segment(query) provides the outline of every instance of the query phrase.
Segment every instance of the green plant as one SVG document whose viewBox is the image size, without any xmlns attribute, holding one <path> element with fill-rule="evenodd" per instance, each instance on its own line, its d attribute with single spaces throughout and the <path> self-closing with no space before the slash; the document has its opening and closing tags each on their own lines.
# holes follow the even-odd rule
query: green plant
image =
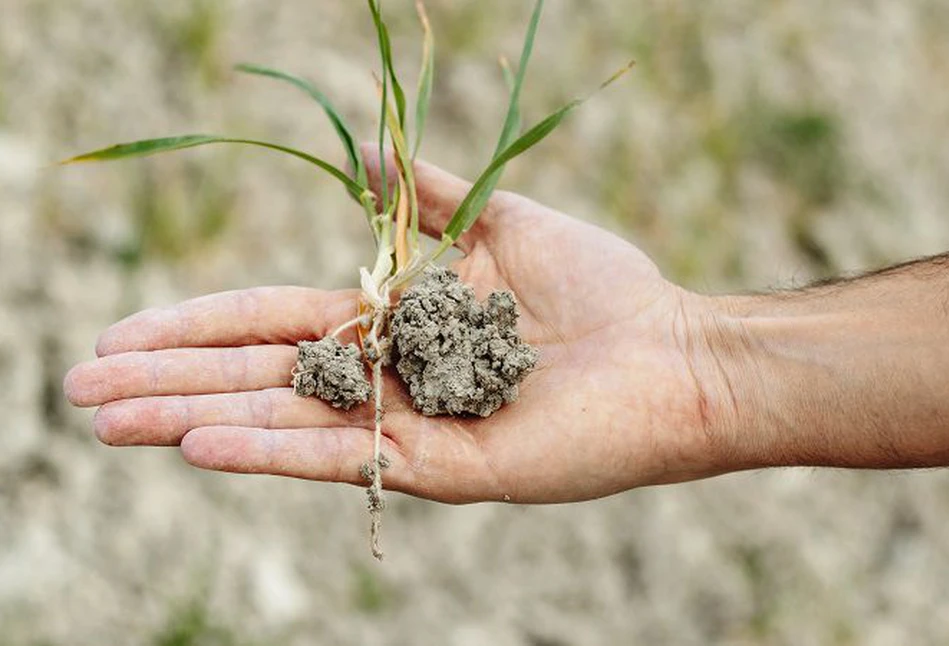
<svg viewBox="0 0 949 646">
<path fill-rule="evenodd" d="M 379 615 L 392 605 L 392 593 L 381 579 L 370 569 L 361 564 L 355 564 L 352 569 L 352 601 L 356 610 L 366 615 Z"/>
<path fill-rule="evenodd" d="M 236 646 L 238 641 L 233 631 L 215 622 L 212 618 L 207 599 L 203 597 L 196 597 L 174 606 L 161 630 L 151 639 L 153 646 Z"/>
<path fill-rule="evenodd" d="M 415 1 L 423 32 L 423 53 L 410 136 L 409 108 L 405 91 L 395 72 L 391 40 L 379 0 L 366 0 L 377 36 L 382 72 L 376 79 L 380 100 L 378 140 L 381 163 L 381 196 L 370 188 L 366 166 L 351 127 L 327 97 L 310 81 L 275 69 L 249 64 L 238 65 L 238 71 L 290 83 L 310 96 L 323 110 L 340 139 L 351 170 L 347 173 L 334 164 L 291 147 L 250 138 L 199 134 L 141 141 L 109 147 L 66 160 L 63 164 L 115 160 L 223 143 L 257 146 L 292 155 L 321 169 L 338 181 L 361 206 L 378 250 L 373 265 L 359 270 L 362 294 L 355 317 L 332 334 L 334 339 L 345 331 L 357 328 L 364 357 L 372 367 L 372 389 L 376 410 L 374 455 L 362 472 L 372 483 L 369 489 L 373 553 L 381 558 L 378 539 L 382 506 L 382 476 L 386 458 L 379 452 L 382 433 L 382 371 L 391 341 L 386 335 L 393 311 L 392 294 L 408 285 L 427 267 L 436 262 L 478 220 L 508 163 L 546 138 L 587 99 L 573 100 L 522 133 L 520 99 L 545 0 L 536 0 L 517 69 L 512 69 L 502 58 L 502 69 L 510 88 L 510 101 L 499 138 L 491 160 L 443 230 L 440 243 L 432 253 L 423 254 L 419 240 L 419 206 L 412 164 L 421 147 L 434 82 L 435 41 L 422 0 Z M 388 168 L 384 150 L 388 139 L 394 152 L 395 168 Z M 633 66 L 630 62 L 600 86 L 602 90 Z"/>
</svg>

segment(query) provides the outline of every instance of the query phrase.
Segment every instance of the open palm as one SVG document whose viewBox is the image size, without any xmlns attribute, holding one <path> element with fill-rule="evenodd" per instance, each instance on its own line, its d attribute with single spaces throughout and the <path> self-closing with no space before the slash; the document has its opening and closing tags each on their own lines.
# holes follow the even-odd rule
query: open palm
<svg viewBox="0 0 949 646">
<path fill-rule="evenodd" d="M 423 417 L 412 410 L 409 396 L 393 374 L 386 376 L 383 452 L 391 463 L 383 475 L 387 488 L 446 502 L 484 501 L 559 502 L 596 498 L 641 485 L 680 481 L 714 474 L 703 424 L 707 402 L 694 365 L 701 352 L 692 331 L 711 309 L 710 303 L 667 282 L 642 252 L 613 235 L 510 193 L 496 193 L 482 219 L 458 244 L 466 256 L 453 267 L 481 298 L 496 288 L 514 291 L 522 311 L 519 328 L 524 339 L 540 348 L 540 366 L 522 383 L 520 400 L 487 419 Z M 100 407 L 94 422 L 99 439 L 111 445 L 180 446 L 185 457 L 194 466 L 232 472 L 263 473 L 363 485 L 360 467 L 372 458 L 373 412 L 368 404 L 346 414 L 314 399 L 296 398 L 289 385 L 298 341 L 319 338 L 354 316 L 358 292 L 278 287 L 223 293 L 189 301 L 171 308 L 147 310 L 114 325 L 99 338 L 96 360 L 77 366 L 67 376 L 64 388 L 72 404 Z M 437 234 L 467 190 L 467 183 L 421 162 L 416 166 L 424 230 Z"/>
</svg>

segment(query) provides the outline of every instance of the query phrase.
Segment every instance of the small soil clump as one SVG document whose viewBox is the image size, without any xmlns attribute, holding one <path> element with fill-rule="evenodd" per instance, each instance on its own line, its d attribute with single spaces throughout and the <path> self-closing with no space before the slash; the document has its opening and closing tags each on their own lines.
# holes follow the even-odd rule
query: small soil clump
<svg viewBox="0 0 949 646">
<path fill-rule="evenodd" d="M 393 317 L 391 331 L 394 342 L 393 357 L 399 374 L 408 386 L 416 409 L 426 416 L 447 414 L 489 416 L 505 404 L 518 399 L 518 385 L 535 366 L 538 358 L 538 351 L 522 341 L 516 331 L 517 307 L 513 294 L 506 291 L 492 293 L 484 303 L 477 302 L 473 289 L 460 281 L 456 273 L 444 268 L 432 268 L 427 271 L 422 281 L 404 293 Z"/>
<path fill-rule="evenodd" d="M 335 338 L 328 337 L 316 342 L 299 342 L 298 347 L 298 360 L 293 375 L 293 385 L 295 394 L 304 397 L 315 396 L 337 408 L 348 410 L 354 406 L 368 401 L 373 390 L 366 376 L 361 352 L 356 344 L 344 346 Z"/>
</svg>

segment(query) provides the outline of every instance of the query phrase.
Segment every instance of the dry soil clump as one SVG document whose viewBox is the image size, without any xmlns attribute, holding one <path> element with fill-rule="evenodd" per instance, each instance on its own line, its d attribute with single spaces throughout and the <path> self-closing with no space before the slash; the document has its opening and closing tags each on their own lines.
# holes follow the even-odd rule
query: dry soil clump
<svg viewBox="0 0 949 646">
<path fill-rule="evenodd" d="M 298 360 L 294 373 L 293 386 L 296 394 L 304 397 L 315 396 L 337 408 L 348 410 L 358 404 L 366 402 L 372 392 L 372 388 L 366 376 L 360 349 L 354 344 L 344 346 L 336 339 L 331 336 L 316 342 L 299 342 L 298 347 Z"/>
<path fill-rule="evenodd" d="M 393 363 L 412 396 L 414 407 L 424 415 L 474 415 L 486 417 L 519 398 L 518 385 L 535 366 L 538 358 L 538 351 L 522 341 L 516 330 L 518 311 L 513 293 L 506 291 L 493 292 L 483 303 L 479 303 L 472 288 L 464 284 L 453 271 L 443 268 L 428 269 L 421 282 L 406 291 L 392 314 L 386 346 L 391 348 L 381 360 L 383 364 Z M 368 400 L 374 389 L 366 377 L 362 353 L 355 344 L 344 346 L 333 336 L 317 342 L 301 342 L 293 382 L 295 393 L 302 397 L 315 396 L 337 408 L 349 409 Z"/>
<path fill-rule="evenodd" d="M 444 414 L 489 416 L 506 403 L 514 402 L 518 397 L 518 384 L 536 365 L 538 354 L 535 349 L 521 340 L 516 330 L 518 312 L 513 294 L 506 291 L 492 293 L 484 303 L 477 302 L 473 289 L 461 282 L 455 273 L 445 268 L 432 268 L 426 272 L 422 281 L 404 293 L 393 317 L 391 331 L 396 368 L 408 387 L 416 409 L 428 416 Z"/>
</svg>

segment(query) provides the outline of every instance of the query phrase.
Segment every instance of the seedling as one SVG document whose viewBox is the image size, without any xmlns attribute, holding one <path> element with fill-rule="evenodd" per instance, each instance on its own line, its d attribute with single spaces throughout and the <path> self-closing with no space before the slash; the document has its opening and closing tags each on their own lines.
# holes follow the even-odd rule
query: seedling
<svg viewBox="0 0 949 646">
<path fill-rule="evenodd" d="M 301 396 L 316 395 L 334 406 L 347 409 L 374 398 L 374 453 L 360 471 L 368 482 L 372 553 L 380 559 L 379 528 L 384 504 L 382 474 L 388 462 L 380 450 L 384 415 L 382 369 L 392 361 L 409 388 L 417 409 L 423 414 L 488 415 L 517 398 L 517 385 L 535 365 L 538 352 L 521 341 L 516 332 L 517 309 L 512 293 L 496 292 L 484 303 L 475 302 L 473 290 L 459 282 L 453 272 L 435 267 L 438 260 L 476 223 L 509 162 L 548 137 L 585 99 L 573 100 L 522 133 L 520 98 L 545 0 L 536 0 L 517 69 L 502 58 L 502 70 L 510 88 L 510 102 L 493 157 L 449 221 L 435 250 L 423 254 L 419 239 L 419 207 L 413 165 L 422 143 L 434 81 L 435 41 L 422 0 L 415 1 L 423 33 L 423 50 L 411 135 L 406 94 L 394 68 L 392 47 L 380 0 L 367 0 L 380 51 L 381 73 L 376 79 L 380 103 L 378 142 L 380 155 L 381 195 L 370 189 L 366 165 L 351 127 L 319 88 L 303 78 L 258 65 L 240 64 L 237 70 L 290 83 L 310 96 L 322 109 L 340 138 L 349 166 L 349 173 L 327 161 L 288 146 L 242 137 L 191 135 L 121 144 L 68 159 L 63 164 L 116 160 L 223 143 L 257 146 L 292 155 L 321 169 L 338 182 L 362 208 L 377 250 L 373 265 L 359 270 L 362 293 L 352 320 L 321 341 L 300 343 L 298 364 L 292 375 L 294 390 Z M 338 336 L 355 328 L 360 345 L 341 346 Z M 394 168 L 386 164 L 385 148 L 388 140 L 394 153 Z M 631 62 L 600 86 L 605 88 L 632 67 Z M 441 335 L 431 339 L 432 322 Z M 366 378 L 364 362 L 371 368 L 371 380 Z M 392 295 L 405 291 L 396 305 Z M 445 343 L 449 339 L 464 339 L 464 343 Z M 409 286 L 424 274 L 421 284 Z"/>
</svg>

